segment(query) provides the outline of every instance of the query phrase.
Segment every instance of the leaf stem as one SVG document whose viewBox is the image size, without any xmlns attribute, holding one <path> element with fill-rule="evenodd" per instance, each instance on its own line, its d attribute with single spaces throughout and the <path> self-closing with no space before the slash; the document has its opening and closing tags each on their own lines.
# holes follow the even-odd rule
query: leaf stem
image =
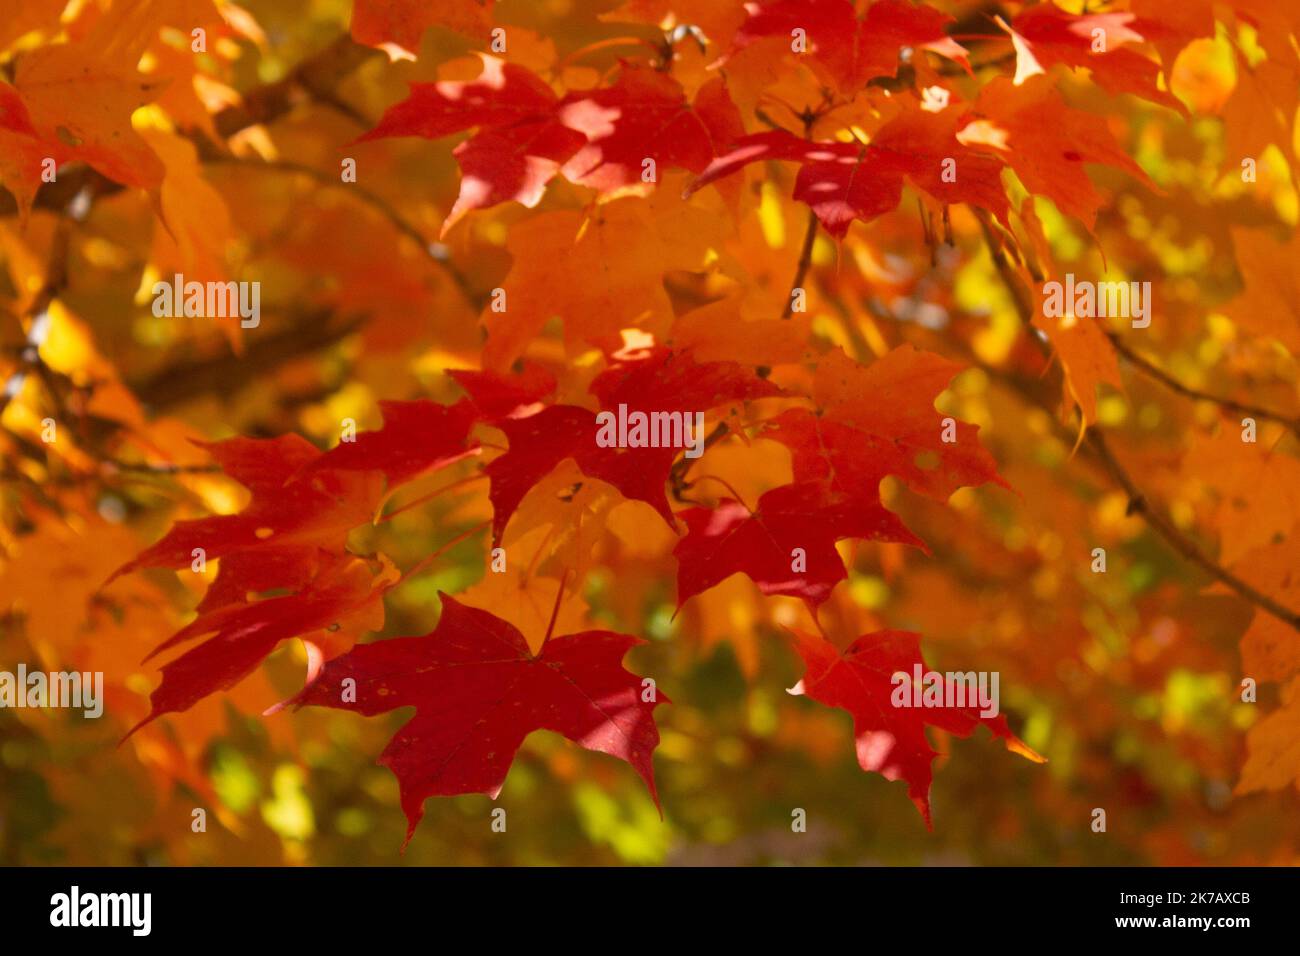
<svg viewBox="0 0 1300 956">
<path fill-rule="evenodd" d="M 793 312 L 793 301 L 796 291 L 803 287 L 811 261 L 819 221 L 814 209 L 810 205 L 807 223 L 795 274 L 781 315 L 781 319 L 789 319 Z M 813 126 L 822 113 L 806 107 L 802 113 L 798 114 L 803 124 L 803 139 L 811 140 Z"/>
<path fill-rule="evenodd" d="M 489 476 L 481 472 L 441 487 L 429 493 L 418 497 L 387 514 L 379 518 L 375 523 L 383 523 L 391 520 L 401 514 L 419 506 L 447 492 L 471 483 L 482 480 Z"/>
<path fill-rule="evenodd" d="M 545 635 L 539 650 L 539 657 L 544 650 L 552 635 L 558 616 L 565 587 L 570 571 L 566 568 L 560 579 L 555 602 Z"/>
<path fill-rule="evenodd" d="M 446 542 L 436 550 L 418 562 L 402 575 L 403 582 L 412 578 L 431 564 L 439 557 L 456 545 L 477 533 L 488 528 L 492 522 L 483 521 Z"/>
<path fill-rule="evenodd" d="M 673 465 L 669 475 L 669 480 L 675 497 L 681 500 L 681 492 L 689 487 L 685 479 L 688 472 L 698 458 L 687 458 L 684 454 Z M 730 432 L 726 422 L 719 422 L 705 439 L 701 454 Z"/>
<path fill-rule="evenodd" d="M 754 513 L 754 509 L 749 506 L 745 500 L 735 488 L 726 480 L 716 475 L 709 474 L 699 476 L 696 481 L 712 480 L 722 485 L 731 493 L 734 498 L 752 514 Z"/>
</svg>

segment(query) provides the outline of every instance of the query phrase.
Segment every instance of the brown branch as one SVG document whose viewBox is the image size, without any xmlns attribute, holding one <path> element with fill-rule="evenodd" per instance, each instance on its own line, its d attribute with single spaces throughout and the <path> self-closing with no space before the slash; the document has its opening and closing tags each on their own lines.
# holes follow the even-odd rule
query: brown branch
<svg viewBox="0 0 1300 956">
<path fill-rule="evenodd" d="M 358 329 L 361 322 L 355 319 L 330 326 L 328 313 L 313 313 L 286 331 L 257 341 L 243 357 L 227 355 L 174 367 L 148 379 L 130 384 L 144 403 L 160 408 L 208 392 L 226 391 L 230 382 L 241 382 L 260 371 L 272 368 L 301 354 L 330 345 Z M 282 80 L 246 91 L 239 103 L 213 114 L 214 126 L 223 139 L 254 125 L 273 122 L 304 102 L 321 101 L 363 123 L 365 119 L 339 99 L 333 88 L 365 61 L 381 56 L 376 50 L 356 44 L 345 34 L 302 62 Z M 124 187 L 87 166 L 75 163 L 39 191 L 33 206 L 83 219 L 94 197 L 121 192 Z M 381 210 L 400 231 L 417 241 L 422 251 L 436 259 L 427 240 L 388 207 Z M 49 283 L 30 314 L 39 315 L 62 284 L 61 277 L 57 283 Z M 0 186 L 0 216 L 13 216 L 17 210 L 13 196 Z M 214 146 L 198 134 L 190 134 L 204 156 L 210 156 Z M 464 291 L 465 281 L 449 263 L 440 262 Z M 354 186 L 360 198 L 379 207 L 376 196 Z M 29 342 L 20 349 L 20 358 L 27 365 L 33 352 Z M 13 394 L 0 397 L 1 411 Z M 320 177 L 318 170 L 302 169 Z"/>
<path fill-rule="evenodd" d="M 1033 305 L 1030 292 L 1016 272 L 1015 267 L 1007 253 L 1006 246 L 1001 233 L 993 224 L 988 214 L 983 210 L 972 207 L 980 224 L 992 260 L 1002 282 L 1014 299 L 1015 306 L 1023 324 L 1028 328 L 1036 344 L 1046 353 L 1046 346 L 1041 337 L 1032 326 Z"/>
<path fill-rule="evenodd" d="M 342 34 L 322 50 L 302 61 L 284 78 L 274 83 L 260 86 L 243 94 L 240 104 L 221 110 L 214 117 L 215 128 L 222 138 L 227 138 L 250 126 L 267 123 L 279 118 L 301 103 L 313 99 L 322 100 L 337 108 L 339 102 L 333 92 L 338 83 L 368 60 L 382 55 L 378 50 L 357 44 L 346 34 Z"/>
<path fill-rule="evenodd" d="M 59 219 L 53 237 L 43 285 L 27 310 L 28 325 L 19 355 L 19 368 L 8 380 L 0 396 L 0 415 L 22 389 L 29 371 L 35 370 L 48 385 L 47 369 L 40 354 L 40 348 L 48 332 L 50 323 L 48 311 L 55 298 L 63 291 L 68 279 L 68 259 L 71 243 L 72 223 L 82 221 L 93 199 L 93 188 L 87 188 L 69 197 L 63 209 L 65 215 Z M 59 399 L 57 393 L 51 390 L 52 398 Z"/>
<path fill-rule="evenodd" d="M 781 318 L 789 319 L 793 313 L 793 300 L 795 291 L 803 287 L 810 265 L 819 222 L 814 210 L 810 208 L 807 225 L 795 273 Z M 687 474 L 696 460 L 683 456 L 672 467 L 669 478 L 674 498 L 679 501 L 685 501 L 684 492 L 691 486 L 686 480 Z M 729 432 L 726 422 L 720 422 L 706 438 L 701 451 L 705 451 Z M 799 115 L 803 123 L 805 138 L 809 138 L 814 124 L 820 114 L 808 107 Z"/>
<path fill-rule="evenodd" d="M 314 100 L 326 104 L 366 127 L 370 122 L 337 95 L 334 87 L 363 63 L 380 55 L 377 50 L 354 43 L 346 33 L 315 54 L 307 58 L 280 81 L 255 88 L 242 95 L 241 102 L 214 114 L 213 123 L 221 138 L 228 138 L 251 126 L 273 122 L 303 102 Z M 33 206 L 63 212 L 88 188 L 92 197 L 120 192 L 124 187 L 85 165 L 72 167 L 55 182 L 41 187 Z M 424 254 L 443 269 L 472 306 L 481 307 L 483 298 L 454 264 L 436 254 L 430 240 L 399 215 L 391 205 L 376 194 L 352 182 L 347 188 L 387 218 L 399 232 L 413 240 Z M 260 163 L 215 152 L 214 145 L 196 134 L 192 138 L 206 162 L 242 163 L 307 174 L 323 185 L 344 185 L 339 181 L 308 165 L 285 161 Z M 0 216 L 14 215 L 17 210 L 13 196 L 0 186 Z"/>
<path fill-rule="evenodd" d="M 1009 65 L 1015 62 L 1017 52 L 1013 49 L 1007 53 L 979 62 L 970 64 L 971 73 L 992 67 L 1000 67 Z M 967 70 L 958 64 L 945 63 L 935 69 L 939 76 L 968 76 Z"/>
<path fill-rule="evenodd" d="M 225 154 L 213 154 L 204 157 L 204 162 L 209 164 L 242 166 L 257 169 L 309 176 L 320 185 L 331 188 L 336 187 L 354 195 L 389 221 L 397 231 L 412 240 L 426 257 L 447 273 L 470 305 L 480 309 L 486 304 L 486 297 L 475 291 L 464 274 L 449 260 L 435 254 L 432 241 L 423 235 L 400 215 L 387 200 L 357 183 L 345 183 L 336 175 L 306 164 L 285 160 L 256 160 Z"/>
<path fill-rule="evenodd" d="M 810 265 L 819 222 L 815 212 L 810 207 L 807 225 L 796 270 L 781 318 L 789 319 L 793 313 L 793 300 L 795 292 L 803 286 Z M 672 467 L 669 478 L 674 498 L 679 501 L 685 501 L 684 494 L 691 484 L 685 480 L 688 473 L 697 458 L 687 458 L 683 456 Z M 706 438 L 701 452 L 705 451 L 729 432 L 726 422 L 720 422 Z M 807 108 L 800 117 L 804 122 L 805 138 L 809 135 L 817 114 Z"/>
<path fill-rule="evenodd" d="M 1101 430 L 1093 426 L 1088 433 L 1087 439 L 1115 480 L 1129 497 L 1129 513 L 1139 513 L 1152 528 L 1188 561 L 1195 564 L 1219 581 L 1236 591 L 1242 596 L 1295 629 L 1300 631 L 1300 614 L 1283 606 L 1211 559 L 1180 531 L 1161 513 L 1154 509 L 1128 473 L 1111 451 Z"/>
<path fill-rule="evenodd" d="M 818 219 L 814 209 L 810 206 L 807 225 L 796 270 L 781 317 L 788 320 L 793 312 L 793 298 L 796 291 L 802 288 L 810 265 L 818 226 Z M 805 140 L 811 140 L 813 126 L 822 113 L 806 106 L 800 116 L 803 126 L 803 135 Z M 823 106 L 823 111 L 828 108 L 828 101 Z"/>
<path fill-rule="evenodd" d="M 129 462 L 114 458 L 102 459 L 101 464 L 113 470 L 131 473 L 166 476 L 170 475 L 189 474 L 220 473 L 223 469 L 219 464 L 186 465 L 176 464 L 156 464 L 145 462 Z"/>
<path fill-rule="evenodd" d="M 810 209 L 806 229 L 796 270 L 781 318 L 789 319 L 793 312 L 793 298 L 796 290 L 802 288 L 809 268 L 819 222 L 814 210 Z"/>
<path fill-rule="evenodd" d="M 814 212 L 810 210 L 808 226 L 805 236 L 797 269 L 782 317 L 787 320 L 792 314 L 793 297 L 796 290 L 800 288 L 805 279 L 811 260 L 811 254 L 819 221 Z M 691 486 L 686 480 L 687 473 L 698 458 L 688 458 L 684 456 L 674 463 L 669 475 L 672 492 L 676 500 L 684 501 L 683 493 Z M 730 429 L 725 422 L 720 422 L 706 438 L 703 445 L 702 452 L 727 435 Z"/>
<path fill-rule="evenodd" d="M 1150 528 L 1178 553 L 1244 598 L 1300 632 L 1300 614 L 1278 603 L 1210 558 L 1163 514 L 1155 508 L 1111 451 L 1100 426 L 1095 424 L 1088 426 L 1088 442 L 1114 480 L 1125 492 L 1129 499 L 1128 511 L 1141 516 Z M 994 232 L 986 214 L 978 210 L 977 214 L 999 275 L 1015 300 L 1020 319 L 1044 355 L 1050 354 L 1050 349 L 1032 326 L 1032 306 L 999 239 Z"/>
<path fill-rule="evenodd" d="M 228 394 L 240 385 L 287 362 L 337 342 L 361 328 L 362 320 L 358 318 L 330 325 L 331 312 L 312 312 L 272 336 L 254 339 L 243 355 L 224 353 L 212 358 L 170 367 L 151 378 L 129 382 L 128 387 L 146 405 L 156 409 L 177 404 L 207 393 Z"/>
<path fill-rule="evenodd" d="M 1187 398 L 1211 402 L 1231 411 L 1279 423 L 1300 436 L 1300 417 L 1289 416 L 1246 403 L 1209 394 L 1191 387 L 1179 381 L 1167 372 L 1131 349 L 1115 333 L 1107 331 L 1107 335 L 1116 351 L 1135 367 L 1170 390 Z"/>
</svg>

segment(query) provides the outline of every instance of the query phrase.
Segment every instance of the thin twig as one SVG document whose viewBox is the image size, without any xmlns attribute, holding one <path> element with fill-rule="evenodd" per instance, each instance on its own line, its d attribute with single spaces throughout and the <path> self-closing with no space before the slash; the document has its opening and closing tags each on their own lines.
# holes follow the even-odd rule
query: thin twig
<svg viewBox="0 0 1300 956">
<path fill-rule="evenodd" d="M 355 43 L 347 34 L 342 34 L 315 54 L 303 60 L 283 79 L 245 92 L 237 105 L 225 108 L 215 115 L 214 121 L 218 134 L 225 139 L 248 127 L 273 121 L 287 113 L 306 98 L 321 100 L 324 91 L 332 91 L 342 79 L 357 69 L 362 63 L 382 55 L 378 50 Z M 329 102 L 331 106 L 337 107 L 337 102 Z"/>
<path fill-rule="evenodd" d="M 1115 333 L 1107 331 L 1107 335 L 1116 351 L 1138 369 L 1172 391 L 1191 399 L 1212 402 L 1228 410 L 1282 424 L 1300 436 L 1300 417 L 1289 416 L 1253 405 L 1209 394 L 1191 387 L 1177 380 L 1167 372 L 1131 349 Z"/>
<path fill-rule="evenodd" d="M 1007 254 L 1001 234 L 996 230 L 987 212 L 980 209 L 974 209 L 995 267 L 1004 285 L 1012 296 L 1019 316 L 1041 349 L 1045 348 L 1042 339 L 1032 327 L 1033 306 L 1028 289 L 1016 273 L 1014 265 Z"/>
<path fill-rule="evenodd" d="M 181 403 L 199 395 L 214 394 L 230 394 L 244 384 L 284 364 L 332 345 L 361 329 L 364 323 L 361 316 L 349 316 L 332 323 L 333 315 L 329 310 L 313 310 L 294 314 L 290 322 L 281 324 L 281 330 L 254 341 L 242 355 L 225 353 L 192 362 L 172 365 L 150 378 L 128 381 L 127 386 L 143 403 L 156 410 Z"/>
<path fill-rule="evenodd" d="M 26 312 L 29 322 L 19 357 L 19 368 L 6 383 L 0 398 L 0 415 L 4 412 L 11 400 L 21 392 L 29 371 L 45 372 L 45 365 L 39 351 L 50 328 L 49 308 L 65 287 L 68 279 L 68 259 L 71 243 L 71 223 L 83 221 L 93 197 L 93 189 L 87 187 L 69 199 L 55 229 L 43 284 Z M 57 399 L 58 395 L 52 391 L 51 397 Z"/>
<path fill-rule="evenodd" d="M 222 471 L 221 465 L 215 464 L 184 465 L 176 464 L 153 464 L 145 462 L 129 462 L 110 458 L 102 460 L 102 464 L 110 467 L 119 471 L 155 475 L 201 474 L 206 473 L 218 473 Z"/>
<path fill-rule="evenodd" d="M 796 270 L 781 317 L 783 320 L 792 317 L 794 294 L 803 287 L 811 261 L 818 225 L 818 220 L 815 210 L 810 206 L 807 224 Z M 803 125 L 804 140 L 811 140 L 813 127 L 821 114 L 808 107 L 800 115 Z"/>
<path fill-rule="evenodd" d="M 254 160 L 227 154 L 205 155 L 204 163 L 220 165 L 234 165 L 284 173 L 306 175 L 322 186 L 340 188 L 357 197 L 389 221 L 397 231 L 411 239 L 426 257 L 444 271 L 450 277 L 467 301 L 480 309 L 485 303 L 484 297 L 475 292 L 468 280 L 450 260 L 435 253 L 434 243 L 408 222 L 381 196 L 356 183 L 345 183 L 338 177 L 310 165 L 288 160 Z"/>
<path fill-rule="evenodd" d="M 1129 499 L 1128 512 L 1141 514 L 1145 521 L 1186 559 L 1200 567 L 1210 575 L 1296 630 L 1300 630 L 1300 614 L 1283 606 L 1211 559 L 1180 531 L 1161 513 L 1154 509 L 1129 474 L 1111 451 L 1101 430 L 1095 427 L 1089 429 L 1087 439 L 1117 483 L 1123 488 Z"/>
<path fill-rule="evenodd" d="M 811 262 L 819 221 L 814 210 L 810 208 L 804 237 L 796 270 L 781 317 L 786 320 L 792 317 L 794 297 L 797 291 L 803 287 Z M 696 460 L 683 457 L 672 466 L 669 477 L 674 497 L 679 501 L 684 500 L 682 494 L 689 486 L 685 479 L 688 472 Z M 706 450 L 728 433 L 728 427 L 725 422 L 720 422 L 706 438 L 702 450 Z M 804 127 L 805 139 L 810 137 L 812 128 L 819 114 L 807 108 L 800 114 Z"/>
<path fill-rule="evenodd" d="M 678 500 L 682 500 L 681 495 L 689 486 L 685 479 L 687 474 L 695 462 L 699 460 L 700 455 L 692 459 L 684 455 L 674 463 L 669 475 L 669 479 L 673 492 L 674 497 Z M 724 422 L 719 422 L 710 434 L 705 438 L 701 454 L 726 435 L 729 431 L 728 425 Z"/>
<path fill-rule="evenodd" d="M 804 238 L 797 267 L 781 318 L 786 319 L 791 318 L 793 311 L 793 302 L 795 293 L 802 288 L 810 265 L 819 222 L 815 211 L 810 209 Z"/>
<path fill-rule="evenodd" d="M 483 472 L 478 473 L 443 486 L 429 493 L 422 495 L 386 514 L 375 519 L 375 524 L 387 522 L 406 512 L 424 504 L 445 493 L 474 482 L 486 479 L 490 476 Z"/>
<path fill-rule="evenodd" d="M 1220 565 L 1206 554 L 1162 513 L 1154 507 L 1111 451 L 1100 426 L 1095 423 L 1087 427 L 1087 438 L 1090 446 L 1102 461 L 1113 479 L 1125 492 L 1129 499 L 1128 511 L 1141 516 L 1146 523 L 1178 553 L 1244 598 L 1300 632 L 1300 614 L 1280 604 Z M 997 270 L 1016 303 L 1018 314 L 1037 345 L 1046 355 L 1050 351 L 1031 325 L 1032 306 L 985 214 L 976 211 Z"/>
<path fill-rule="evenodd" d="M 716 475 L 709 474 L 700 476 L 696 482 L 710 480 L 718 483 L 722 485 L 732 494 L 736 501 L 752 514 L 756 513 L 754 511 L 730 482 Z"/>
<path fill-rule="evenodd" d="M 424 570 L 436 560 L 453 547 L 481 531 L 486 530 L 490 525 L 491 521 L 485 521 L 475 525 L 444 543 L 436 550 L 422 559 L 401 575 L 401 581 L 408 581 Z"/>
</svg>

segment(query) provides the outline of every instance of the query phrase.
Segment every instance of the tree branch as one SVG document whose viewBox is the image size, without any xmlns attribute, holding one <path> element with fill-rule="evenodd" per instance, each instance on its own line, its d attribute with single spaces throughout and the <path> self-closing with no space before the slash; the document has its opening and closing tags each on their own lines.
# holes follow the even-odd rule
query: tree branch
<svg viewBox="0 0 1300 956">
<path fill-rule="evenodd" d="M 810 264 L 818 226 L 818 219 L 814 210 L 810 205 L 807 225 L 796 270 L 781 317 L 783 319 L 789 319 L 793 312 L 793 299 L 795 292 L 803 287 Z M 805 140 L 811 140 L 813 126 L 821 114 L 808 106 L 799 115 L 803 125 L 803 135 Z"/>
<path fill-rule="evenodd" d="M 1101 430 L 1094 426 L 1088 432 L 1088 440 L 1112 476 L 1129 497 L 1129 512 L 1141 514 L 1148 524 L 1188 561 L 1197 565 L 1213 577 L 1300 632 L 1300 614 L 1283 606 L 1211 559 L 1180 531 L 1159 511 L 1155 510 L 1110 449 Z"/>
<path fill-rule="evenodd" d="M 673 465 L 669 474 L 669 480 L 674 498 L 679 501 L 684 501 L 683 494 L 690 486 L 685 477 L 693 465 L 700 457 L 690 458 L 683 454 Z M 729 433 L 729 426 L 724 422 L 719 422 L 705 439 L 701 450 L 701 454 Z"/>
<path fill-rule="evenodd" d="M 257 169 L 309 176 L 320 185 L 331 188 L 338 187 L 354 195 L 386 218 L 396 230 L 413 241 L 425 256 L 446 272 L 469 303 L 480 310 L 486 303 L 486 298 L 474 289 L 465 276 L 451 261 L 435 254 L 432 242 L 401 216 L 387 200 L 370 190 L 356 183 L 345 183 L 335 174 L 327 173 L 310 165 L 286 160 L 256 160 L 225 154 L 204 155 L 204 163 L 220 165 L 236 165 Z"/>
<path fill-rule="evenodd" d="M 1170 390 L 1187 398 L 1212 402 L 1228 410 L 1281 424 L 1300 436 L 1300 417 L 1292 417 L 1253 405 L 1222 397 L 1211 395 L 1186 385 L 1174 378 L 1167 372 L 1131 349 L 1114 332 L 1106 331 L 1107 335 L 1116 351 L 1135 367 Z"/>
<path fill-rule="evenodd" d="M 810 265 L 819 222 L 814 210 L 810 208 L 807 225 L 796 269 L 781 317 L 788 320 L 793 313 L 793 300 L 795 291 L 803 287 Z M 696 460 L 683 456 L 672 467 L 669 478 L 675 500 L 684 501 L 683 494 L 691 486 L 686 480 L 686 475 Z M 729 429 L 725 422 L 720 422 L 706 438 L 703 445 L 702 452 L 727 435 Z M 813 125 L 819 115 L 807 107 L 800 116 L 804 126 L 804 137 L 809 139 Z"/>
<path fill-rule="evenodd" d="M 1220 565 L 1208 556 L 1161 512 L 1156 509 L 1111 451 L 1101 427 L 1094 423 L 1088 427 L 1088 442 L 1114 480 L 1129 497 L 1129 512 L 1139 514 L 1151 529 L 1186 560 L 1196 565 L 1249 601 L 1300 632 L 1300 614 L 1280 604 Z M 1050 356 L 1050 349 L 1032 326 L 1033 306 L 986 214 L 977 209 L 977 215 L 997 271 L 1015 301 L 1019 317 L 1036 344 L 1045 356 Z"/>
<path fill-rule="evenodd" d="M 273 335 L 255 340 L 243 355 L 224 353 L 213 358 L 169 367 L 151 378 L 129 382 L 128 387 L 143 403 L 156 409 L 180 403 L 196 396 L 213 393 L 228 394 L 236 387 L 286 362 L 330 345 L 357 331 L 363 323 L 359 317 L 330 326 L 330 312 L 321 311 L 309 314 Z"/>
<path fill-rule="evenodd" d="M 26 313 L 29 322 L 19 356 L 19 367 L 6 383 L 0 398 L 0 415 L 22 389 L 29 371 L 35 370 L 43 376 L 47 370 L 39 351 L 49 330 L 48 308 L 66 286 L 68 275 L 68 259 L 71 242 L 72 223 L 83 221 L 93 199 L 93 186 L 69 197 L 63 209 L 64 216 L 59 219 L 54 232 L 44 283 Z"/>
<path fill-rule="evenodd" d="M 355 43 L 348 34 L 342 34 L 322 50 L 301 62 L 285 77 L 277 82 L 258 87 L 244 94 L 239 104 L 224 109 L 215 115 L 214 124 L 219 135 L 225 139 L 250 126 L 268 123 L 280 117 L 305 100 L 315 99 L 328 104 L 364 124 L 365 119 L 337 98 L 335 90 L 339 82 L 366 61 L 381 55 L 378 50 Z"/>
<path fill-rule="evenodd" d="M 810 209 L 807 226 L 796 270 L 781 318 L 789 319 L 793 312 L 793 299 L 795 292 L 803 286 L 810 264 L 819 222 L 814 210 Z"/>
</svg>

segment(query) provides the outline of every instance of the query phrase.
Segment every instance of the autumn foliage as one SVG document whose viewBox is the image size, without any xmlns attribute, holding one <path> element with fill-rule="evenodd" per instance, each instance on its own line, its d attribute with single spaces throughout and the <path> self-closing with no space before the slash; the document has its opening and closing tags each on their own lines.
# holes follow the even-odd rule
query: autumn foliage
<svg viewBox="0 0 1300 956">
<path fill-rule="evenodd" d="M 1296 238 L 1300 14 L 1272 0 L 932 0 L 223 1 L 23 0 L 0 21 L 0 295 L 4 309 L 0 524 L 0 668 L 102 673 L 104 717 L 6 704 L 0 711 L 0 858 L 7 862 L 358 863 L 613 862 L 1291 863 L 1300 851 L 1300 538 L 1300 239 Z M 996 707 L 942 701 L 964 673 L 994 676 Z M 899 692 L 897 677 L 934 670 L 937 705 Z"/>
</svg>

